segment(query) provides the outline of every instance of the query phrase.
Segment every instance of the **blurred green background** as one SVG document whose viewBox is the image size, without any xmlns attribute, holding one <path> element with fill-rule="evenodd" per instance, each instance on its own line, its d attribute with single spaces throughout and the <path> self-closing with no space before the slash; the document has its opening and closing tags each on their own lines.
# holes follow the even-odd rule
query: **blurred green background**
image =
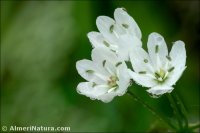
<svg viewBox="0 0 200 133">
<path fill-rule="evenodd" d="M 186 43 L 187 57 L 187 68 L 183 75 L 175 87 L 175 90 L 183 101 L 187 108 L 189 121 L 192 123 L 199 121 L 199 57 L 198 53 L 200 41 L 199 26 L 199 1 L 154 1 L 111 1 L 107 2 L 101 1 L 77 1 L 1 1 L 1 125 L 5 125 L 28 126 L 32 125 L 45 126 L 70 126 L 72 132 L 87 132 L 102 131 L 113 132 L 117 131 L 136 132 L 151 132 L 156 131 L 160 132 L 164 131 L 168 128 L 166 124 L 160 121 L 150 112 L 140 104 L 133 100 L 131 96 L 127 94 L 121 97 L 117 97 L 111 102 L 106 104 L 96 100 L 94 101 L 76 92 L 76 87 L 78 83 L 84 81 L 77 72 L 75 66 L 76 61 L 86 58 L 90 60 L 90 56 L 92 48 L 86 35 L 89 31 L 97 31 L 95 23 L 97 16 L 104 15 L 113 17 L 114 8 L 121 7 L 125 7 L 130 15 L 136 20 L 142 32 L 143 47 L 146 47 L 146 43 L 148 36 L 151 32 L 157 32 L 164 36 L 170 50 L 173 42 L 180 39 Z M 133 83 L 133 87 L 129 89 L 169 118 L 173 118 L 173 112 L 165 96 L 155 99 L 151 98 L 146 92 L 145 89 Z"/>
</svg>

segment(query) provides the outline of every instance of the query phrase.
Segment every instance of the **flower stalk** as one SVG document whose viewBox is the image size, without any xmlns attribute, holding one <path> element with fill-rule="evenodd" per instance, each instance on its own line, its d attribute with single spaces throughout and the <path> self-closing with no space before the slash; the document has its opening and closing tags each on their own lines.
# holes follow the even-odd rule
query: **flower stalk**
<svg viewBox="0 0 200 133">
<path fill-rule="evenodd" d="M 165 117 L 152 108 L 152 107 L 145 102 L 139 97 L 129 90 L 128 89 L 127 93 L 132 96 L 132 97 L 146 108 L 153 114 L 162 121 L 164 122 L 170 127 L 174 130 L 178 129 Z"/>
<path fill-rule="evenodd" d="M 186 109 L 181 99 L 180 99 L 176 93 L 175 91 L 173 96 L 176 102 L 179 109 L 180 109 L 180 114 L 181 112 L 182 118 L 183 118 L 185 123 L 184 127 L 187 128 L 188 128 L 188 124 L 187 113 Z"/>
<path fill-rule="evenodd" d="M 174 112 L 174 116 L 175 115 L 179 125 L 179 128 L 182 129 L 183 128 L 182 123 L 181 116 L 178 110 L 178 108 L 172 96 L 170 95 L 172 94 L 167 94 L 167 97 Z"/>
<path fill-rule="evenodd" d="M 190 126 L 191 130 L 192 129 L 200 128 L 200 123 Z"/>
</svg>

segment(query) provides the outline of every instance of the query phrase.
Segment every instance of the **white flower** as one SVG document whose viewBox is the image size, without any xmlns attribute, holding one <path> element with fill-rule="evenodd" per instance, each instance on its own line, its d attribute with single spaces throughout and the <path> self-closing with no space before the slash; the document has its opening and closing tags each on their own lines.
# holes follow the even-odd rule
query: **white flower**
<svg viewBox="0 0 200 133">
<path fill-rule="evenodd" d="M 147 90 L 147 91 L 155 97 L 161 95 L 165 93 L 170 93 L 173 89 L 172 85 L 173 86 L 181 76 L 186 67 L 185 65 L 186 63 L 186 53 L 185 46 L 184 42 L 180 41 L 178 41 L 174 42 L 173 46 L 170 53 L 168 55 L 168 50 L 167 46 L 163 37 L 157 33 L 151 33 L 149 36 L 147 45 L 148 49 L 148 54 L 144 49 L 140 48 L 134 49 L 130 54 L 130 58 L 132 66 L 134 70 L 134 72 L 130 70 L 129 69 L 129 73 L 134 80 L 139 84 L 145 87 L 151 88 Z"/>
<path fill-rule="evenodd" d="M 119 60 L 115 53 L 111 51 L 107 48 L 100 47 L 98 48 L 94 48 L 92 51 L 92 61 L 85 59 L 81 60 L 76 63 L 76 67 L 78 71 L 78 72 L 84 79 L 88 81 L 89 82 L 81 82 L 77 87 L 78 94 L 79 93 L 91 98 L 92 99 L 96 99 L 100 100 L 104 102 L 109 102 L 116 96 L 120 96 L 124 94 L 127 90 L 128 87 L 130 83 L 130 79 L 125 62 Z"/>
<path fill-rule="evenodd" d="M 131 49 L 134 49 L 135 46 L 139 46 L 140 47 L 142 46 L 141 39 L 141 32 L 137 24 L 131 16 L 126 12 L 124 8 L 117 8 L 116 10 L 115 8 L 114 16 L 115 20 L 112 19 L 112 18 L 105 16 L 99 16 L 96 21 L 96 23 L 97 27 L 100 32 L 92 32 L 88 33 L 88 37 L 93 47 L 107 47 L 111 50 L 116 52 L 120 58 L 122 58 L 124 60 L 129 60 L 128 55 L 128 54 Z"/>
</svg>

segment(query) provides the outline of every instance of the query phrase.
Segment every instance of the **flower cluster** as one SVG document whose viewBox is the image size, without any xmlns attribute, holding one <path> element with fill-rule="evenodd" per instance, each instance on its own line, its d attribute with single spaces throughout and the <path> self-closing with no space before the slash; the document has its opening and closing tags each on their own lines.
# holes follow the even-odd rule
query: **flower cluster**
<svg viewBox="0 0 200 133">
<path fill-rule="evenodd" d="M 131 79 L 141 86 L 149 88 L 147 92 L 151 94 L 155 97 L 159 96 L 165 93 L 169 93 L 173 90 L 173 86 L 181 76 L 186 67 L 186 53 L 185 46 L 184 42 L 180 41 L 174 42 L 173 47 L 169 53 L 167 46 L 163 37 L 157 33 L 151 33 L 148 38 L 147 46 L 148 50 L 148 54 L 142 47 L 141 37 L 142 37 L 140 29 L 137 24 L 134 20 L 127 12 L 124 8 L 117 8 L 114 12 L 114 19 L 106 16 L 99 16 L 96 21 L 97 29 L 98 27 L 99 32 L 95 32 L 93 31 L 88 33 L 88 37 L 91 43 L 93 48 L 91 56 L 92 56 L 92 60 L 88 60 L 84 59 L 77 62 L 76 66 L 78 73 L 88 82 L 83 82 L 78 85 L 77 89 L 78 93 L 85 95 L 92 99 L 96 99 L 100 100 L 104 102 L 109 102 L 116 96 L 120 96 L 126 93 L 127 90 L 130 85 L 130 81 Z M 127 67 L 126 62 L 131 62 L 132 69 Z"/>
</svg>

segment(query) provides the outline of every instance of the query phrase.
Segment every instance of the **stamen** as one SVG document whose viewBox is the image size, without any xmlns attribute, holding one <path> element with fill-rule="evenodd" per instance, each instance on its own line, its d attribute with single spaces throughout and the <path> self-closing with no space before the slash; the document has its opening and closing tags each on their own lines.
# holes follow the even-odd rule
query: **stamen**
<svg viewBox="0 0 200 133">
<path fill-rule="evenodd" d="M 172 72 L 174 69 L 174 67 L 172 67 L 168 69 L 168 72 Z"/>
<path fill-rule="evenodd" d="M 159 73 L 155 72 L 155 77 L 158 79 L 160 77 Z"/>
<path fill-rule="evenodd" d="M 171 57 L 168 55 L 165 57 L 170 61 L 171 61 Z"/>
<path fill-rule="evenodd" d="M 106 60 L 103 60 L 102 65 L 103 63 L 103 68 L 105 66 Z"/>
<path fill-rule="evenodd" d="M 110 46 L 108 42 L 107 41 L 103 41 L 104 45 L 108 47 Z"/>
<path fill-rule="evenodd" d="M 114 25 L 111 25 L 110 28 L 110 32 L 113 33 L 114 27 Z"/>
<path fill-rule="evenodd" d="M 125 24 L 122 24 L 123 27 L 127 29 L 129 28 L 129 25 Z"/>
<path fill-rule="evenodd" d="M 157 44 L 155 47 L 155 51 L 157 54 L 159 50 L 159 46 Z"/>
<path fill-rule="evenodd" d="M 110 89 L 106 92 L 109 93 L 115 90 L 117 87 L 114 87 Z"/>
<path fill-rule="evenodd" d="M 143 60 L 145 61 L 143 62 L 148 63 L 148 60 L 146 59 Z"/>
<path fill-rule="evenodd" d="M 137 72 L 140 74 L 146 74 L 146 71 L 139 71 L 141 72 Z"/>
<path fill-rule="evenodd" d="M 111 51 L 115 53 L 116 51 L 111 49 Z"/>
<path fill-rule="evenodd" d="M 92 74 L 90 73 L 94 73 L 94 71 L 92 70 L 86 70 L 86 72 Z"/>
<path fill-rule="evenodd" d="M 92 87 L 95 87 L 97 84 L 93 82 Z"/>
<path fill-rule="evenodd" d="M 115 66 L 117 67 L 122 64 L 122 62 L 118 62 L 118 64 L 117 62 Z"/>
</svg>

